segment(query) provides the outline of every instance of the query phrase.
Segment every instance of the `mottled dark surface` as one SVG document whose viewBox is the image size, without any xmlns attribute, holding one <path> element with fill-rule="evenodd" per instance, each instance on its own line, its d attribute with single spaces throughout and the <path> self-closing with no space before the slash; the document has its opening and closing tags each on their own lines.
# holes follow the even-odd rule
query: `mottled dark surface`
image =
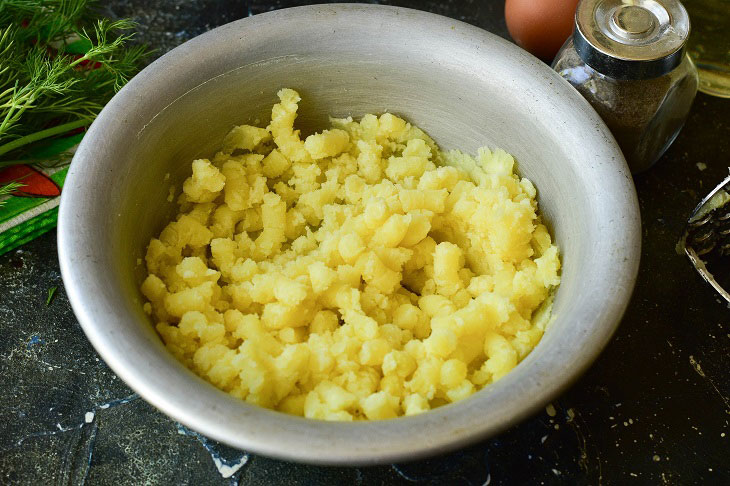
<svg viewBox="0 0 730 486">
<path fill-rule="evenodd" d="M 730 484 L 730 310 L 696 274 L 685 258 L 674 251 L 687 217 L 699 199 L 726 175 L 730 157 L 730 101 L 699 95 L 683 133 L 654 169 L 635 178 L 641 205 L 644 234 L 642 262 L 636 291 L 619 331 L 604 353 L 582 379 L 544 411 L 504 433 L 471 448 L 418 463 L 357 469 L 302 466 L 243 453 L 220 445 L 178 425 L 137 397 L 100 360 L 77 324 L 62 287 L 57 261 L 55 234 L 49 234 L 0 259 L 0 484 L 344 484 Z M 270 9 L 309 3 L 293 1 L 145 0 L 106 2 L 109 15 L 130 16 L 140 22 L 140 37 L 162 53 L 209 28 Z M 385 3 L 421 8 L 466 21 L 507 37 L 500 1 L 401 1 Z M 50 305 L 45 304 L 49 287 L 60 289 Z"/>
</svg>

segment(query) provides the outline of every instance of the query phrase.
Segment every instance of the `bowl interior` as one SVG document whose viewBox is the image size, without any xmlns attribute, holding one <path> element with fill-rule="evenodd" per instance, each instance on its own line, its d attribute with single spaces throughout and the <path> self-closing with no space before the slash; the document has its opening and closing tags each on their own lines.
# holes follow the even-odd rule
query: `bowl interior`
<svg viewBox="0 0 730 486">
<path fill-rule="evenodd" d="M 236 446 L 283 457 L 314 462 L 379 462 L 439 451 L 499 430 L 544 404 L 592 361 L 615 329 L 629 297 L 638 264 L 638 213 L 635 193 L 622 156 L 604 125 L 586 102 L 546 66 L 498 37 L 448 19 L 405 9 L 362 6 L 323 6 L 280 11 L 229 24 L 187 43 L 151 65 L 116 96 L 92 127 L 75 157 L 64 192 L 59 228 L 61 266 L 74 309 L 91 341 L 109 365 L 148 400 L 178 420 L 210 436 Z M 193 159 L 212 155 L 231 126 L 244 123 L 267 124 L 279 87 L 298 89 L 303 98 L 297 125 L 305 135 L 328 126 L 328 115 L 357 117 L 387 111 L 403 116 L 429 133 L 443 149 L 458 148 L 475 154 L 478 147 L 502 148 L 516 156 L 519 172 L 537 185 L 540 208 L 560 247 L 563 269 L 553 311 L 555 320 L 537 348 L 510 375 L 464 402 L 411 419 L 398 419 L 390 424 L 324 424 L 284 416 L 235 401 L 195 377 L 167 354 L 141 306 L 143 301 L 138 288 L 145 271 L 136 261 L 144 258 L 146 247 L 176 212 L 176 205 L 167 200 L 171 190 L 179 194 Z M 433 428 L 427 440 L 417 428 L 419 419 Z M 181 388 L 194 391 L 198 399 L 185 402 Z M 303 446 L 305 440 L 322 445 L 318 452 Z"/>
</svg>

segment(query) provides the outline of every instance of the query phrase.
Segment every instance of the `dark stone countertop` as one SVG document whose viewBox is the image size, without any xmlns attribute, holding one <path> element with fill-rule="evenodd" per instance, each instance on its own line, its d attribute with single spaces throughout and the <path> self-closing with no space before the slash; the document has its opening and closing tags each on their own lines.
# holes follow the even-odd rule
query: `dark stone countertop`
<svg viewBox="0 0 730 486">
<path fill-rule="evenodd" d="M 730 484 L 730 309 L 695 272 L 685 257 L 674 252 L 686 219 L 697 202 L 726 175 L 730 159 L 730 101 L 699 94 L 683 132 L 655 168 L 635 178 L 641 206 L 644 238 L 640 273 L 632 302 L 614 339 L 584 377 L 545 410 L 505 432 L 468 449 L 416 463 L 364 468 L 315 467 L 283 462 L 230 449 L 180 426 L 134 395 L 97 356 L 76 321 L 63 290 L 56 253 L 54 232 L 0 258 L 0 451 L 0 484 L 19 484 L 413 484 Z M 308 3 L 295 1 L 155 0 L 112 0 L 104 4 L 110 15 L 134 17 L 140 24 L 140 38 L 163 52 L 204 31 L 230 21 L 272 9 Z M 507 38 L 501 1 L 419 1 L 380 2 L 420 8 L 469 22 Z M 56 299 L 46 307 L 47 291 L 57 285 Z"/>
</svg>

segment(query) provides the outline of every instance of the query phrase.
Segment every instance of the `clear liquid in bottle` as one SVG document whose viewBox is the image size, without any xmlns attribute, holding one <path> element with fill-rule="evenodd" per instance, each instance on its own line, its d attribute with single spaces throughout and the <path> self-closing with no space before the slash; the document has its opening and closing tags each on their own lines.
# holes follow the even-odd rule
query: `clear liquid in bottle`
<svg viewBox="0 0 730 486">
<path fill-rule="evenodd" d="M 699 84 L 699 90 L 705 93 L 716 96 L 730 98 L 730 0 L 684 0 L 683 4 L 689 13 L 691 21 L 691 31 L 688 43 L 688 53 L 696 65 L 700 79 Z"/>
</svg>

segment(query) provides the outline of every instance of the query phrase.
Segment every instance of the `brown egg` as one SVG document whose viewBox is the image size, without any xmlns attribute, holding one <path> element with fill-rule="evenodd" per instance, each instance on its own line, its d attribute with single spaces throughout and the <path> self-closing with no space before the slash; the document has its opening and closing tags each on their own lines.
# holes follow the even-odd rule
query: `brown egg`
<svg viewBox="0 0 730 486">
<path fill-rule="evenodd" d="M 505 9 L 506 22 L 510 34 L 516 43 L 534 55 L 546 61 L 552 60 L 561 46 L 572 33 L 573 27 L 575 10 L 579 0 L 506 0 Z"/>
</svg>

